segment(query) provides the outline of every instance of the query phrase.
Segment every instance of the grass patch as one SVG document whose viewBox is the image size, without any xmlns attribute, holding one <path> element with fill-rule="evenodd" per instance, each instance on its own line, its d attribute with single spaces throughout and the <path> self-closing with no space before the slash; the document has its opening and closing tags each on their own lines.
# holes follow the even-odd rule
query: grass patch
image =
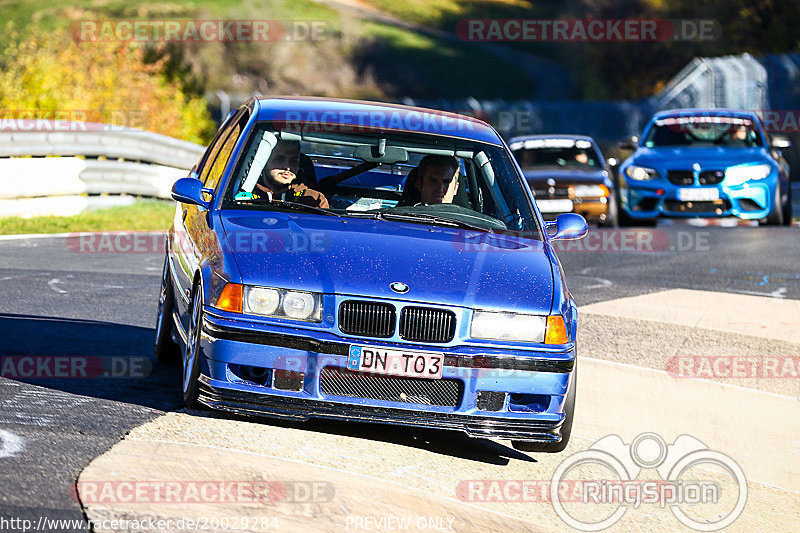
<svg viewBox="0 0 800 533">
<path fill-rule="evenodd" d="M 163 200 L 143 199 L 130 206 L 123 206 L 91 211 L 74 216 L 63 217 L 47 216 L 28 218 L 10 217 L 0 218 L 0 234 L 17 234 L 62 233 L 89 231 L 152 231 L 167 230 L 171 224 L 175 214 L 175 202 Z"/>
<path fill-rule="evenodd" d="M 407 0 L 400 2 L 393 0 L 366 0 L 366 3 L 380 10 L 405 20 L 453 31 L 458 20 L 465 18 L 530 18 L 532 7 L 530 2 L 523 0 Z M 541 7 L 537 6 L 541 12 Z"/>
<path fill-rule="evenodd" d="M 378 82 L 387 93 L 396 96 L 428 97 L 459 98 L 469 95 L 478 98 L 529 98 L 534 92 L 534 82 L 518 67 L 467 43 L 461 43 L 432 37 L 393 26 L 374 22 L 363 22 L 362 36 L 370 44 L 361 48 L 357 53 L 363 65 L 370 65 Z"/>
</svg>

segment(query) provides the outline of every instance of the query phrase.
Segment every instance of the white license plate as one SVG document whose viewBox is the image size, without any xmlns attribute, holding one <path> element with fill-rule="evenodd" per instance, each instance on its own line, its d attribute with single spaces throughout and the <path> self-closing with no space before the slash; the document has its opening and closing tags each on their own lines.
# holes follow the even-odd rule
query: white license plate
<svg viewBox="0 0 800 533">
<path fill-rule="evenodd" d="M 434 379 L 441 379 L 444 365 L 444 354 L 379 348 L 373 347 L 350 345 L 347 368 L 356 371 L 412 377 Z"/>
<path fill-rule="evenodd" d="M 680 188 L 677 195 L 679 200 L 684 201 L 711 201 L 719 199 L 719 190 L 716 188 Z"/>
<path fill-rule="evenodd" d="M 573 208 L 573 204 L 572 200 L 566 199 L 544 199 L 538 200 L 537 198 L 536 202 L 539 208 L 542 213 L 563 213 L 572 212 Z"/>
</svg>

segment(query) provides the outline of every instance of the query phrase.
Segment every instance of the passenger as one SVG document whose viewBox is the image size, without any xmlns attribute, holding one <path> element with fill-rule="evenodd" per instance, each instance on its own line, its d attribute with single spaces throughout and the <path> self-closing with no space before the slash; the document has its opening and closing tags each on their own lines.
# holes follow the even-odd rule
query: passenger
<svg viewBox="0 0 800 533">
<path fill-rule="evenodd" d="M 329 203 L 323 194 L 315 190 L 310 189 L 302 183 L 296 182 L 300 161 L 300 142 L 279 140 L 273 150 L 269 159 L 253 191 L 253 198 L 266 198 L 300 203 L 314 207 L 329 208 Z"/>
<path fill-rule="evenodd" d="M 420 161 L 418 168 L 417 187 L 420 193 L 420 200 L 423 205 L 428 205 L 446 203 L 452 203 L 458 189 L 458 181 L 459 167 L 456 158 L 452 156 L 427 155 Z"/>
</svg>

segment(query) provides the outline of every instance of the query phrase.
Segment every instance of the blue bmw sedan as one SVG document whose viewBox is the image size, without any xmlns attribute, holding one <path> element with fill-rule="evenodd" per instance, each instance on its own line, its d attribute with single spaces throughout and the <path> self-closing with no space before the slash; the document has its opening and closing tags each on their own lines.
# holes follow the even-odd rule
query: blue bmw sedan
<svg viewBox="0 0 800 533">
<path fill-rule="evenodd" d="M 621 215 L 628 221 L 652 220 L 659 216 L 680 217 L 716 217 L 735 216 L 743 219 L 762 220 L 769 224 L 790 224 L 792 216 L 789 168 L 779 150 L 789 146 L 788 139 L 775 137 L 770 142 L 757 115 L 750 111 L 685 109 L 657 113 L 645 127 L 638 149 L 619 167 Z"/>
<path fill-rule="evenodd" d="M 188 407 L 200 405 L 236 413 L 302 420 L 314 418 L 383 423 L 461 431 L 473 436 L 503 438 L 526 451 L 561 451 L 569 440 L 575 403 L 577 314 L 551 240 L 581 238 L 587 231 L 585 219 L 571 212 L 546 225 L 511 153 L 493 127 L 472 118 L 418 108 L 365 102 L 307 98 L 253 99 L 229 116 L 189 177 L 176 181 L 172 196 L 179 202 L 167 240 L 154 347 L 160 361 L 182 363 L 181 391 Z"/>
</svg>

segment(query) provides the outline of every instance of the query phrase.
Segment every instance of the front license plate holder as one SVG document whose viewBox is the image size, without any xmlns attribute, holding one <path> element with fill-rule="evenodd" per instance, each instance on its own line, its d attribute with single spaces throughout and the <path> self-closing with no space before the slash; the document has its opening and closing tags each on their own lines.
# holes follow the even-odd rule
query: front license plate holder
<svg viewBox="0 0 800 533">
<path fill-rule="evenodd" d="M 720 198 L 718 188 L 679 188 L 677 196 L 679 201 L 714 201 Z"/>
<path fill-rule="evenodd" d="M 350 345 L 347 366 L 348 370 L 378 374 L 409 377 L 428 379 L 441 379 L 444 365 L 444 354 L 432 352 L 426 352 L 411 350 L 388 349 L 371 346 Z"/>
<path fill-rule="evenodd" d="M 536 202 L 541 213 L 565 213 L 572 212 L 574 207 L 572 200 L 568 199 L 537 199 Z"/>
</svg>

